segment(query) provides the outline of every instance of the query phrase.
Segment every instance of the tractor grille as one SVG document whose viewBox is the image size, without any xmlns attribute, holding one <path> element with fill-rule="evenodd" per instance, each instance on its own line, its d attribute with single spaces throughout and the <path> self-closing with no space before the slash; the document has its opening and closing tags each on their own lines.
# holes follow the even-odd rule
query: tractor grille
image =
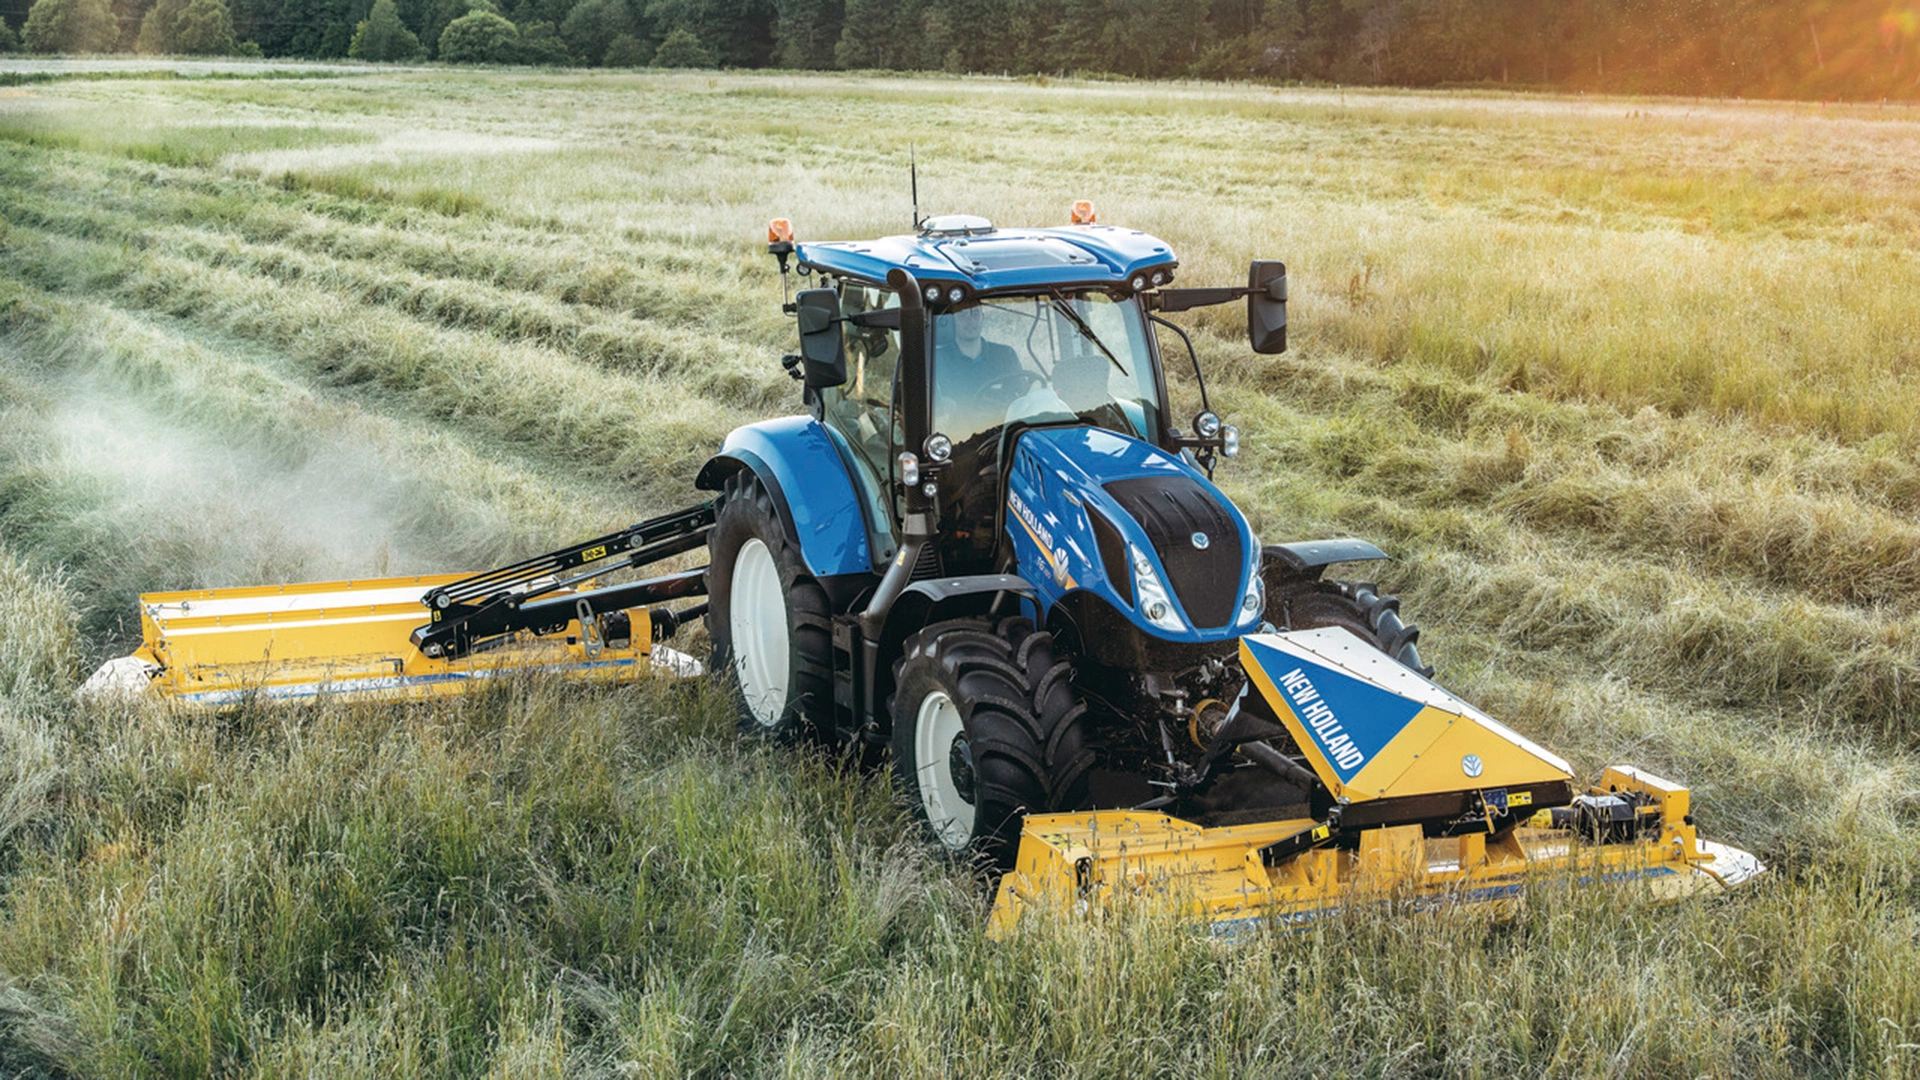
<svg viewBox="0 0 1920 1080">
<path fill-rule="evenodd" d="M 1104 487 L 1144 529 L 1170 579 L 1168 583 L 1197 629 L 1227 625 L 1237 606 L 1244 555 L 1237 522 L 1198 482 L 1186 476 L 1138 478 L 1111 482 Z M 1206 549 L 1195 548 L 1193 536 L 1203 532 L 1209 540 Z"/>
</svg>

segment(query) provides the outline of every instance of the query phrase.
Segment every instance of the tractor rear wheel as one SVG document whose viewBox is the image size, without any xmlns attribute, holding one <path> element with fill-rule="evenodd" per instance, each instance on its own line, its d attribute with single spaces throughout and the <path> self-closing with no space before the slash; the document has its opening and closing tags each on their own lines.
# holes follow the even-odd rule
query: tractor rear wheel
<svg viewBox="0 0 1920 1080">
<path fill-rule="evenodd" d="M 971 618 L 934 623 L 909 638 L 896 669 L 896 691 L 892 700 L 894 770 L 898 789 L 920 814 L 934 838 L 953 855 L 973 854 L 1001 871 L 1012 866 L 1025 814 L 1079 808 L 1086 803 L 1088 774 L 1094 759 L 1084 732 L 1085 707 L 1072 690 L 1072 667 L 1056 654 L 1052 636 L 1022 617 L 997 621 Z"/>
<path fill-rule="evenodd" d="M 1434 669 L 1423 664 L 1418 648 L 1419 628 L 1400 620 L 1398 597 L 1380 595 L 1373 583 L 1315 580 L 1267 581 L 1266 619 L 1282 630 L 1302 630 L 1340 626 L 1423 676 L 1431 676 Z"/>
<path fill-rule="evenodd" d="M 832 656 L 830 610 L 827 594 L 807 572 L 788 536 L 767 490 L 751 470 L 741 469 L 726 480 L 708 539 L 710 562 L 706 577 L 711 603 L 705 620 L 712 645 L 712 668 L 722 674 L 738 702 L 740 731 L 785 742 L 825 737 L 833 731 Z"/>
</svg>

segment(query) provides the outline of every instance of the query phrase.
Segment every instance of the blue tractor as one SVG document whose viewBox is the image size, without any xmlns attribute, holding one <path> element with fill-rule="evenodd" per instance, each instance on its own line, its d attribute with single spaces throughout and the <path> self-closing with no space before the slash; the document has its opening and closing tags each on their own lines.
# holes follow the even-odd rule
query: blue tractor
<svg viewBox="0 0 1920 1080">
<path fill-rule="evenodd" d="M 1242 300 L 1255 353 L 1285 350 L 1287 278 L 1282 262 L 1254 261 L 1245 287 L 1174 288 L 1178 259 L 1167 243 L 1138 231 L 1093 223 L 1083 203 L 1071 227 L 1006 230 L 968 214 L 926 218 L 913 234 L 859 242 L 794 243 L 783 220 L 770 229 L 770 253 L 807 283 L 785 307 L 798 321 L 800 351 L 784 363 L 803 388 L 808 413 L 739 427 L 697 477 L 698 487 L 718 493 L 707 543 L 713 666 L 737 689 L 743 730 L 776 738 L 891 751 L 898 785 L 945 848 L 1009 864 L 1024 815 L 1094 806 L 1160 809 L 1203 824 L 1326 813 L 1329 793 L 1300 762 L 1268 748 L 1265 769 L 1223 768 L 1223 734 L 1243 766 L 1251 732 L 1222 732 L 1247 684 L 1236 649 L 1249 633 L 1336 626 L 1423 674 L 1414 630 L 1371 585 L 1322 580 L 1327 564 L 1385 558 L 1375 546 L 1356 540 L 1262 546 L 1238 508 L 1210 481 L 1217 459 L 1237 454 L 1239 434 L 1205 406 L 1204 381 L 1187 334 L 1163 315 Z M 1184 430 L 1172 417 L 1160 329 L 1186 346 L 1204 406 Z"/>
<path fill-rule="evenodd" d="M 696 479 L 711 501 L 486 572 L 142 595 L 143 647 L 102 667 L 81 692 L 163 697 L 205 707 L 329 696 L 408 699 L 462 692 L 524 669 L 609 683 L 699 672 L 699 661 L 664 644 L 680 625 L 705 613 L 715 667 L 737 693 L 743 730 L 778 740 L 813 740 L 891 761 L 901 792 L 944 848 L 1003 870 L 989 932 L 1008 933 L 1030 909 L 1088 910 L 1128 891 L 1175 897 L 1218 932 L 1252 921 L 1299 921 L 1365 897 L 1508 903 L 1542 872 L 1641 883 L 1662 899 L 1734 887 L 1765 869 L 1751 854 L 1698 837 L 1687 789 L 1633 767 L 1614 766 L 1578 795 L 1571 765 L 1428 679 L 1412 629 L 1370 584 L 1325 579 L 1326 566 L 1385 557 L 1358 539 L 1263 546 L 1210 476 L 1218 459 L 1236 455 L 1239 436 L 1210 410 L 1191 341 L 1166 314 L 1243 300 L 1254 352 L 1285 349 L 1287 277 L 1281 262 L 1253 261 L 1245 287 L 1175 288 L 1176 255 L 1145 233 L 1098 225 L 1082 206 L 1068 228 L 1001 230 L 977 216 L 932 217 L 906 237 L 796 245 L 781 221 L 769 237 L 785 281 L 796 268 L 807 284 L 786 306 L 798 323 L 800 352 L 785 359 L 809 412 L 736 429 Z M 1172 417 L 1160 331 L 1180 339 L 1192 363 L 1201 409 L 1183 430 Z M 710 564 L 635 580 L 611 579 L 704 547 Z"/>
</svg>

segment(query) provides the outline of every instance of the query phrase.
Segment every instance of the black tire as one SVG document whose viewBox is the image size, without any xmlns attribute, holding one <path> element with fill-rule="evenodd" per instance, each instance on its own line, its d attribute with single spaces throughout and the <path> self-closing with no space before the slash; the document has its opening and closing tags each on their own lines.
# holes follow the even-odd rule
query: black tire
<svg viewBox="0 0 1920 1080">
<path fill-rule="evenodd" d="M 1087 804 L 1089 771 L 1095 759 L 1084 732 L 1085 707 L 1073 692 L 1071 665 L 1056 655 L 1053 637 L 1022 618 L 993 621 L 975 618 L 933 623 L 908 639 L 896 670 L 896 691 L 892 700 L 894 770 L 897 785 L 936 841 L 955 855 L 973 855 L 1001 871 L 1012 866 L 1022 822 L 1026 813 L 1078 809 Z M 944 741 L 946 753 L 921 762 L 921 747 Z M 959 730 L 946 737 L 955 717 L 942 715 L 938 695 L 943 695 L 957 715 Z M 955 797 L 965 805 L 944 806 Z"/>
<path fill-rule="evenodd" d="M 711 603 L 705 620 L 712 645 L 711 667 L 722 676 L 738 703 L 740 732 L 783 742 L 828 738 L 834 730 L 830 606 L 825 592 L 807 572 L 796 547 L 787 534 L 769 493 L 750 469 L 742 469 L 728 478 L 717 501 L 716 521 L 708 537 L 710 561 L 706 577 Z M 746 640 L 736 640 L 734 617 L 736 611 L 749 620 Z M 755 597 L 741 596 L 737 589 L 758 587 Z M 736 581 L 744 568 L 748 582 Z"/>
<path fill-rule="evenodd" d="M 1374 583 L 1270 578 L 1267 583 L 1266 618 L 1279 630 L 1301 630 L 1341 626 L 1422 676 L 1431 676 L 1434 669 L 1423 664 L 1417 645 L 1420 628 L 1401 621 L 1397 596 L 1380 596 Z"/>
</svg>

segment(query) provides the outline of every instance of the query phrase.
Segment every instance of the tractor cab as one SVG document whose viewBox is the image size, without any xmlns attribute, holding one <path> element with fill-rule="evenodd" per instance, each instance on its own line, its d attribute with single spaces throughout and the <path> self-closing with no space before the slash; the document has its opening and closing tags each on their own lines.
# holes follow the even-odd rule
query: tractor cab
<svg viewBox="0 0 1920 1080">
<path fill-rule="evenodd" d="M 796 308 L 825 314 L 824 334 L 841 333 L 821 349 L 825 371 L 795 370 L 809 382 L 809 404 L 858 480 L 874 562 L 881 565 L 898 548 L 911 503 L 926 502 L 939 523 L 934 542 L 920 557 L 928 574 L 976 574 L 1004 568 L 1010 557 L 1001 523 L 1009 447 L 1023 429 L 1092 426 L 1177 453 L 1198 449 L 1207 459 L 1233 435 L 1216 427 L 1202 435 L 1186 436 L 1169 425 L 1167 391 L 1153 313 L 1172 299 L 1178 310 L 1194 301 L 1219 302 L 1251 294 L 1251 290 L 1168 290 L 1178 264 L 1168 245 L 1142 232 L 1093 224 L 1088 208 L 1085 221 L 1065 228 L 1000 230 L 985 218 L 956 214 L 926 219 L 915 234 L 854 243 L 772 243 L 777 256 L 798 251 L 800 272 L 820 284 L 802 291 Z M 1284 269 L 1272 263 L 1259 290 L 1271 351 L 1284 347 Z"/>
</svg>

